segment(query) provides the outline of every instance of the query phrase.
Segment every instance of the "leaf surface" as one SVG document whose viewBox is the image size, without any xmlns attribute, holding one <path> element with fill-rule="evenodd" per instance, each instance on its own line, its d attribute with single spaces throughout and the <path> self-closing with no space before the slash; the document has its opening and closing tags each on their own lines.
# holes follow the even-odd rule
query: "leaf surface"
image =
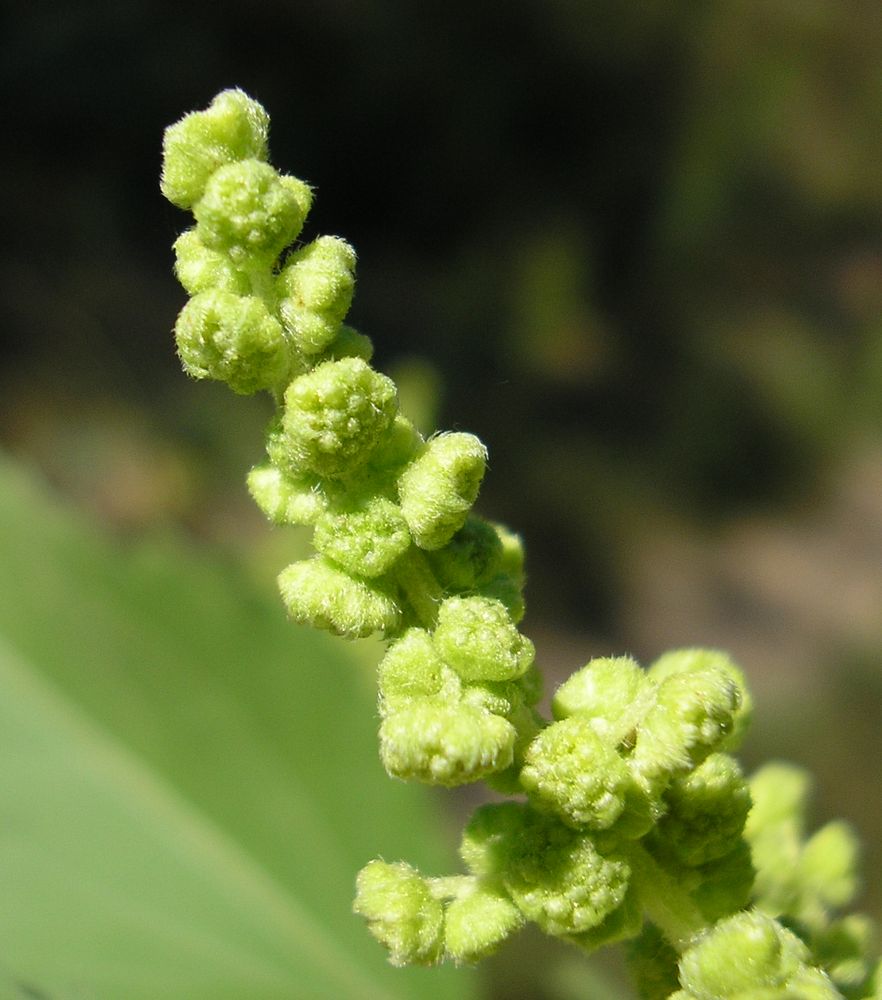
<svg viewBox="0 0 882 1000">
<path fill-rule="evenodd" d="M 236 566 L 176 541 L 114 543 L 55 503 L 5 459 L 0 472 L 0 996 L 124 1000 L 260 998 L 461 998 L 473 996 L 473 977 L 466 969 L 394 970 L 350 910 L 355 871 L 374 855 L 412 860 L 431 872 L 449 870 L 431 803 L 419 789 L 390 782 L 377 762 L 373 676 L 342 641 L 288 625 L 273 594 L 256 592 Z"/>
</svg>

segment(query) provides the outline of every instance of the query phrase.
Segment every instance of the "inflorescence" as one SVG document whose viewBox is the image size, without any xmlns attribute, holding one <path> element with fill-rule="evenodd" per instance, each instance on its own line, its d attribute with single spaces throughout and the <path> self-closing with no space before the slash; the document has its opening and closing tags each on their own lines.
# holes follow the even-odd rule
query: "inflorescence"
<svg viewBox="0 0 882 1000">
<path fill-rule="evenodd" d="M 588 951 L 624 939 L 642 996 L 654 1000 L 817 1000 L 882 997 L 882 974 L 873 963 L 873 929 L 863 917 L 838 915 L 857 893 L 857 846 L 848 826 L 833 822 L 805 841 L 806 777 L 796 769 L 770 765 L 748 782 L 733 756 L 750 720 L 750 700 L 741 671 L 723 652 L 693 649 L 669 652 L 645 670 L 628 656 L 594 659 L 568 679 L 554 695 L 550 722 L 535 710 L 542 690 L 531 641 L 517 629 L 523 614 L 524 550 L 517 534 L 472 512 L 486 466 L 486 447 L 469 433 L 440 433 L 425 440 L 399 410 L 396 385 L 370 366 L 371 341 L 344 323 L 354 292 L 355 251 L 342 238 L 324 236 L 297 243 L 313 199 L 309 185 L 268 165 L 268 114 L 240 90 L 219 93 L 207 110 L 188 115 L 165 132 L 162 191 L 171 202 L 194 213 L 195 225 L 176 240 L 176 274 L 190 296 L 174 327 L 178 353 L 188 375 L 224 381 L 235 393 L 269 392 L 277 408 L 266 435 L 266 458 L 248 474 L 249 491 L 271 522 L 312 527 L 315 556 L 283 569 L 278 584 L 290 618 L 352 638 L 378 633 L 390 644 L 379 667 L 380 757 L 390 776 L 450 787 L 480 780 L 517 799 L 479 807 L 465 830 L 460 849 L 467 874 L 427 878 L 405 862 L 371 861 L 358 876 L 355 907 L 396 965 L 471 962 L 487 955 L 528 921 Z"/>
</svg>

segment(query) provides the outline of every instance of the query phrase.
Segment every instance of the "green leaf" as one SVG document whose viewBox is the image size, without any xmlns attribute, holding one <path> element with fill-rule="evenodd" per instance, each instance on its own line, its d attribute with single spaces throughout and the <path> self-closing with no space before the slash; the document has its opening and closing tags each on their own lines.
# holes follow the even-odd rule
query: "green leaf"
<svg viewBox="0 0 882 1000">
<path fill-rule="evenodd" d="M 0 459 L 0 989 L 0 996 L 88 1000 L 205 1000 L 281 998 L 461 998 L 473 996 L 474 979 L 466 969 L 392 970 L 351 909 L 355 872 L 372 857 L 407 858 L 427 870 L 444 870 L 451 864 L 438 839 L 431 802 L 417 789 L 390 782 L 377 761 L 373 675 L 344 642 L 289 625 L 270 588 L 259 594 L 236 566 L 175 541 L 115 544 L 62 508 L 7 461 Z"/>
</svg>

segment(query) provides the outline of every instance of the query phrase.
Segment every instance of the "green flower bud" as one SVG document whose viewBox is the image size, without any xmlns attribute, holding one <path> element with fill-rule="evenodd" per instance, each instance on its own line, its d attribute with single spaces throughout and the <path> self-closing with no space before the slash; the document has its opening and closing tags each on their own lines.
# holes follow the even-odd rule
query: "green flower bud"
<svg viewBox="0 0 882 1000">
<path fill-rule="evenodd" d="M 503 873 L 508 862 L 511 844 L 524 837 L 532 819 L 532 813 L 524 804 L 517 802 L 505 802 L 482 806 L 475 811 L 463 833 L 459 851 L 461 857 L 472 873 L 483 878 L 495 878 Z"/>
<path fill-rule="evenodd" d="M 175 205 L 186 209 L 201 198 L 206 185 L 214 172 L 223 165 L 246 159 L 265 160 L 267 153 L 268 117 L 262 106 L 239 90 L 226 90 L 217 95 L 207 110 L 186 115 L 183 119 L 166 129 L 163 142 L 163 165 L 161 188 L 163 195 Z"/>
<path fill-rule="evenodd" d="M 331 565 L 320 557 L 294 563 L 283 570 L 278 579 L 281 596 L 290 616 L 296 622 L 325 629 L 348 638 L 364 637 L 376 632 L 394 632 L 399 625 L 401 614 L 396 602 L 387 592 L 366 581 L 354 579 L 341 570 Z"/>
<path fill-rule="evenodd" d="M 237 270 L 226 255 L 206 247 L 201 242 L 194 228 L 184 232 L 173 244 L 176 257 L 175 272 L 179 282 L 191 296 L 210 289 L 218 289 L 244 296 L 253 292 L 247 275 Z"/>
<path fill-rule="evenodd" d="M 405 470 L 399 480 L 399 493 L 403 512 L 417 545 L 428 550 L 438 549 L 447 544 L 453 536 L 464 525 L 468 513 L 476 499 L 486 464 L 487 454 L 484 445 L 474 435 L 463 433 L 449 433 L 436 436 L 426 443 L 421 454 Z"/>
<path fill-rule="evenodd" d="M 404 465 L 411 459 L 422 443 L 422 438 L 411 422 L 398 412 L 392 423 L 382 435 L 377 445 L 371 452 L 366 462 L 347 473 L 340 487 L 346 495 L 370 495 L 376 493 L 393 496 L 395 492 L 395 481 Z"/>
<path fill-rule="evenodd" d="M 493 953 L 503 941 L 521 928 L 525 920 L 520 911 L 505 894 L 493 888 L 479 883 L 469 892 L 452 901 L 446 909 L 445 918 L 445 951 L 457 962 L 474 962 Z"/>
<path fill-rule="evenodd" d="M 522 849 L 503 877 L 506 889 L 527 918 L 533 921 L 546 933 L 558 936 L 580 935 L 602 924 L 625 900 L 631 870 L 624 860 L 604 857 L 596 848 L 589 836 L 573 837 L 569 844 L 551 844 L 538 856 L 533 849 Z"/>
<path fill-rule="evenodd" d="M 636 773 L 653 784 L 663 782 L 695 765 L 721 746 L 732 731 L 741 703 L 741 690 L 729 672 L 714 663 L 702 668 L 674 673 L 666 677 L 659 686 L 656 703 L 647 713 L 640 726 L 632 763 Z"/>
<path fill-rule="evenodd" d="M 370 932 L 388 949 L 391 965 L 402 966 L 410 964 L 431 965 L 441 959 L 444 939 L 444 916 L 441 902 L 433 898 L 428 884 L 415 869 L 403 862 L 392 864 L 377 860 L 369 863 L 359 874 L 356 881 L 357 893 L 353 906 L 354 912 L 366 919 Z"/>
<path fill-rule="evenodd" d="M 802 914 L 804 889 L 800 868 L 805 812 L 810 791 L 810 778 L 800 769 L 786 764 L 770 764 L 758 771 L 749 781 L 753 804 L 745 825 L 745 835 L 750 843 L 757 870 L 755 896 L 762 908 L 772 914 Z"/>
<path fill-rule="evenodd" d="M 808 961 L 808 950 L 798 938 L 771 918 L 758 912 L 743 912 L 721 922 L 684 953 L 679 964 L 681 984 L 698 1000 L 727 1000 L 751 989 L 775 987 L 784 987 L 787 982 Z"/>
<path fill-rule="evenodd" d="M 729 854 L 740 840 L 751 804 L 748 786 L 736 761 L 728 755 L 713 754 L 694 770 L 672 781 L 665 794 L 667 810 L 653 834 L 653 853 L 660 857 L 669 856 L 682 865 L 696 867 Z"/>
<path fill-rule="evenodd" d="M 389 647 L 378 668 L 378 680 L 384 708 L 393 711 L 413 698 L 429 698 L 438 695 L 445 701 L 459 701 L 461 684 L 455 674 L 444 665 L 437 653 L 429 633 L 421 628 L 410 628 Z"/>
<path fill-rule="evenodd" d="M 468 515 L 464 525 L 453 536 L 447 545 L 428 554 L 430 564 L 441 585 L 447 590 L 467 591 L 491 580 L 501 568 L 503 553 L 502 543 L 494 527 L 488 522 L 474 515 Z"/>
<path fill-rule="evenodd" d="M 360 508 L 341 513 L 327 512 L 318 519 L 314 535 L 314 544 L 316 549 L 351 574 L 369 578 L 377 577 L 388 571 L 410 546 L 410 533 L 397 505 L 381 497 L 374 497 Z"/>
<path fill-rule="evenodd" d="M 510 680 L 523 675 L 533 663 L 534 651 L 532 643 L 517 631 L 504 607 L 497 601 L 480 597 L 450 597 L 442 603 L 438 613 L 438 622 L 434 637 L 435 645 L 443 659 L 465 680 Z"/>
<path fill-rule="evenodd" d="M 282 418 L 281 443 L 292 471 L 307 471 L 323 477 L 338 477 L 366 462 L 393 422 L 397 409 L 397 396 L 394 383 L 356 357 L 321 364 L 310 372 L 294 379 L 285 392 L 285 410 Z"/>
<path fill-rule="evenodd" d="M 380 727 L 381 760 L 389 774 L 407 780 L 411 779 L 450 787 L 475 781 L 495 771 L 501 770 L 511 765 L 516 734 L 513 726 L 504 719 L 484 710 L 463 704 L 452 704 L 436 699 L 416 699 L 389 712 Z"/>
<path fill-rule="evenodd" d="M 464 834 L 460 853 L 474 874 L 498 877 L 521 912 L 547 933 L 559 936 L 578 935 L 597 927 L 624 903 L 629 884 L 630 867 L 623 859 L 604 855 L 595 846 L 590 836 L 577 834 L 552 818 L 539 814 L 517 803 L 485 806 L 476 811 Z"/>
<path fill-rule="evenodd" d="M 719 749 L 729 752 L 736 750 L 740 745 L 749 727 L 752 716 L 753 705 L 743 672 L 725 652 L 698 648 L 676 650 L 666 653 L 653 663 L 648 672 L 649 676 L 658 684 L 675 673 L 701 671 L 708 669 L 719 671 L 728 676 L 740 692 L 740 704 L 733 720 L 732 730 Z"/>
<path fill-rule="evenodd" d="M 268 519 L 275 524 L 304 525 L 313 524 L 326 508 L 327 502 L 317 481 L 309 478 L 296 480 L 286 475 L 269 462 L 252 468 L 247 477 L 247 486 L 252 497 Z"/>
<path fill-rule="evenodd" d="M 627 793 L 632 781 L 628 768 L 614 748 L 606 745 L 594 731 L 589 719 L 573 717 L 548 726 L 540 733 L 526 751 L 520 782 L 536 807 L 550 810 L 569 826 L 605 829 L 611 826 L 623 812 Z"/>
<path fill-rule="evenodd" d="M 330 347 L 350 306 L 354 290 L 355 252 L 349 244 L 335 237 L 320 237 L 313 242 L 291 254 L 287 259 L 276 283 L 280 315 L 285 328 L 300 351 L 308 355 L 318 354 Z"/>
<path fill-rule="evenodd" d="M 371 482 L 382 485 L 383 490 L 390 486 L 389 480 L 398 476 L 399 472 L 413 457 L 422 445 L 423 441 L 420 433 L 406 417 L 397 412 L 391 425 L 383 434 L 377 447 L 371 452 L 363 471 Z"/>
<path fill-rule="evenodd" d="M 593 728 L 606 740 L 615 744 L 622 742 L 633 745 L 637 725 L 655 701 L 656 688 L 636 662 L 630 656 L 595 658 L 569 678 L 556 692 L 552 701 L 552 712 L 557 720 L 576 715 L 592 720 Z"/>
<path fill-rule="evenodd" d="M 236 265 L 253 265 L 256 261 L 271 262 L 298 236 L 311 205 L 311 191 L 305 183 L 294 178 L 281 176 L 268 164 L 254 158 L 222 166 L 212 175 L 193 211 L 198 224 L 196 231 L 201 242 L 211 249 L 226 253 Z"/>
<path fill-rule="evenodd" d="M 280 323 L 269 313 L 261 298 L 243 297 L 219 290 L 209 290 L 196 295 L 184 306 L 176 321 L 175 334 L 179 357 L 187 373 L 195 378 L 208 378 L 226 382 L 237 394 L 249 394 L 272 387 L 284 379 L 289 365 L 288 350 Z"/>
<path fill-rule="evenodd" d="M 800 875 L 806 891 L 812 893 L 822 905 L 831 908 L 845 907 L 852 902 L 859 889 L 860 844 L 852 828 L 843 821 L 833 821 L 821 828 L 805 843 L 800 863 Z"/>
<path fill-rule="evenodd" d="M 804 770 L 793 765 L 777 762 L 764 766 L 751 777 L 750 784 L 753 806 L 748 822 L 748 830 L 751 836 L 761 833 L 764 829 L 778 826 L 783 823 L 792 823 L 802 831 L 804 814 L 811 791 L 811 778 Z"/>
</svg>

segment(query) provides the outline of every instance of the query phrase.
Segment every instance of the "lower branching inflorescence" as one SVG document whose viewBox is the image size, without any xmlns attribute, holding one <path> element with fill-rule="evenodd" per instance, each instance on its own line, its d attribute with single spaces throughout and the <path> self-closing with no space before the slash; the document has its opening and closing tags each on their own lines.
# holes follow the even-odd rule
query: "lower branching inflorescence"
<svg viewBox="0 0 882 1000">
<path fill-rule="evenodd" d="M 481 779 L 517 799 L 477 809 L 459 847 L 467 874 L 427 878 L 404 862 L 372 861 L 358 875 L 355 906 L 396 965 L 473 961 L 487 955 L 528 922 L 587 951 L 625 939 L 641 996 L 654 1000 L 763 1000 L 882 997 L 882 974 L 872 961 L 872 927 L 863 917 L 839 915 L 857 891 L 857 847 L 847 826 L 835 822 L 803 841 L 806 778 L 794 769 L 771 765 L 748 782 L 733 756 L 750 720 L 750 701 L 741 672 L 723 652 L 675 650 L 645 669 L 628 657 L 593 659 L 555 692 L 550 722 L 536 712 L 542 686 L 531 642 L 516 627 L 523 616 L 524 556 L 517 535 L 472 513 L 486 465 L 486 449 L 471 433 L 446 433 L 425 440 L 399 410 L 395 384 L 370 366 L 371 341 L 344 324 L 354 289 L 355 252 L 344 240 L 325 236 L 295 247 L 313 197 L 306 183 L 277 173 L 267 162 L 268 117 L 260 104 L 233 89 L 166 130 L 162 189 L 171 202 L 193 211 L 196 224 L 175 242 L 178 278 L 191 295 L 174 328 L 179 356 L 189 375 L 225 381 L 236 393 L 270 392 L 277 411 L 267 430 L 266 457 L 248 475 L 249 490 L 270 521 L 312 527 L 316 555 L 282 570 L 278 585 L 291 618 L 351 638 L 380 633 L 390 645 L 379 667 L 380 758 L 393 777 L 451 787 Z"/>
</svg>

